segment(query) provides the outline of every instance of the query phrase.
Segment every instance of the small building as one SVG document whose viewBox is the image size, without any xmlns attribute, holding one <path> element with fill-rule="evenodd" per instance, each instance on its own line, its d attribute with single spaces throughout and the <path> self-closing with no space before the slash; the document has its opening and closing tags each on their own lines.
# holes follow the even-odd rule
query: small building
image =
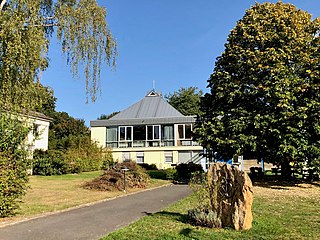
<svg viewBox="0 0 320 240">
<path fill-rule="evenodd" d="M 107 120 L 95 120 L 90 122 L 91 130 L 91 139 L 101 146 L 112 149 L 114 159 L 120 161 L 132 160 L 141 163 L 154 164 L 160 169 L 170 168 L 175 164 L 192 162 L 199 163 L 202 158 L 202 148 L 197 142 L 192 139 L 192 132 L 196 117 L 194 116 L 185 116 L 178 111 L 163 99 L 162 95 L 152 90 L 141 100 Z"/>
<path fill-rule="evenodd" d="M 52 119 L 41 113 L 34 112 L 28 116 L 28 124 L 32 125 L 31 129 L 32 129 L 29 133 L 26 140 L 26 144 L 31 153 L 35 150 L 37 149 L 46 151 L 48 148 L 49 127 L 49 126 Z"/>
</svg>

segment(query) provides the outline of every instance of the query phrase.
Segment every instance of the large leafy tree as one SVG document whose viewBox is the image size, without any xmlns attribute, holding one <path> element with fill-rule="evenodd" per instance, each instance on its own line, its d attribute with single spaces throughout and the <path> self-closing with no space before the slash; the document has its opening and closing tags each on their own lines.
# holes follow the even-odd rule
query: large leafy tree
<svg viewBox="0 0 320 240">
<path fill-rule="evenodd" d="M 181 87 L 181 88 L 173 93 L 168 93 L 170 94 L 165 95 L 166 101 L 184 115 L 199 115 L 200 113 L 200 100 L 203 95 L 203 92 L 196 87 L 192 87 L 184 88 L 186 87 Z"/>
<path fill-rule="evenodd" d="M 48 67 L 48 49 L 50 45 L 50 37 L 55 33 L 61 44 L 61 51 L 67 55 L 67 62 L 71 67 L 73 74 L 77 77 L 79 70 L 79 66 L 83 67 L 85 75 L 87 97 L 90 96 L 92 101 L 95 101 L 99 84 L 101 64 L 105 62 L 109 65 L 115 65 L 114 58 L 116 54 L 116 44 L 108 28 L 106 20 L 106 10 L 98 5 L 96 0 L 59 0 L 55 1 L 51 0 L 0 0 L 0 20 L 1 24 L 0 37 L 0 105 L 7 107 L 14 106 L 26 109 L 38 104 L 30 95 L 35 92 L 33 82 L 39 78 L 41 73 Z"/>
<path fill-rule="evenodd" d="M 51 38 L 54 33 L 61 44 L 61 51 L 67 55 L 67 62 L 70 66 L 73 74 L 77 76 L 80 70 L 84 72 L 86 86 L 87 100 L 95 101 L 99 89 L 100 71 L 102 64 L 109 66 L 115 66 L 116 44 L 106 23 L 106 10 L 98 5 L 96 0 L 0 0 L 0 131 L 3 136 L 0 142 L 0 179 L 0 217 L 10 214 L 16 207 L 15 202 L 26 190 L 27 179 L 26 175 L 28 146 L 24 146 L 23 142 L 29 130 L 25 115 L 45 108 L 47 113 L 53 112 L 55 100 L 50 89 L 42 87 L 40 83 L 41 72 L 48 67 L 49 60 L 47 55 Z M 4 137 L 8 134 L 14 137 Z"/>
<path fill-rule="evenodd" d="M 214 70 L 208 81 L 208 86 L 211 91 L 203 98 L 202 109 L 205 113 L 202 120 L 198 126 L 197 133 L 200 141 L 205 147 L 212 148 L 224 157 L 229 158 L 236 154 L 250 154 L 271 163 L 282 165 L 283 170 L 288 169 L 289 162 L 300 162 L 308 160 L 310 164 L 317 162 L 320 156 L 320 121 L 319 117 L 320 107 L 320 53 L 319 44 L 320 22 L 318 18 L 313 20 L 311 14 L 298 9 L 293 5 L 279 2 L 277 3 L 257 3 L 249 9 L 231 32 L 225 45 L 225 51 L 217 59 Z"/>
</svg>

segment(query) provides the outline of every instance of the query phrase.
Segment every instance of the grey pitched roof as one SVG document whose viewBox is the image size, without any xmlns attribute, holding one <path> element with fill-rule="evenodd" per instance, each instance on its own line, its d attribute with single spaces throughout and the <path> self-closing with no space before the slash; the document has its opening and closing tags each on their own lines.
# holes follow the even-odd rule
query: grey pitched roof
<svg viewBox="0 0 320 240">
<path fill-rule="evenodd" d="M 107 120 L 99 120 L 91 121 L 90 124 L 92 127 L 105 126 L 129 125 L 150 124 L 162 124 L 185 123 L 190 123 L 195 122 L 195 116 L 185 116 L 178 111 L 162 98 L 161 94 L 158 93 L 152 90 L 142 99 L 136 103 Z"/>
<path fill-rule="evenodd" d="M 128 108 L 113 116 L 110 120 L 131 119 L 138 119 L 155 118 L 176 117 L 183 117 L 184 115 L 182 114 L 173 107 L 163 99 L 161 95 L 152 90 L 142 99 Z"/>
</svg>

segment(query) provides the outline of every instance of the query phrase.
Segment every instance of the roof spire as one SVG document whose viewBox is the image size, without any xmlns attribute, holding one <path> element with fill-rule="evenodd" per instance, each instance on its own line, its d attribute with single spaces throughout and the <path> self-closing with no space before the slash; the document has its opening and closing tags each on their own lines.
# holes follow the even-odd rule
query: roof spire
<svg viewBox="0 0 320 240">
<path fill-rule="evenodd" d="M 153 88 L 152 88 L 155 92 L 155 80 L 153 80 Z"/>
</svg>

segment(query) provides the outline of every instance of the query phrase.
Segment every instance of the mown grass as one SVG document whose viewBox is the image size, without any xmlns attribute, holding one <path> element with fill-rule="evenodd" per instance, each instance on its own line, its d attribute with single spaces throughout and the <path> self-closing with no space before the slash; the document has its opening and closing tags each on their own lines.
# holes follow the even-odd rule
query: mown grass
<svg viewBox="0 0 320 240">
<path fill-rule="evenodd" d="M 129 226 L 107 235 L 103 240 L 118 239 L 177 239 L 239 239 L 262 239 L 266 240 L 277 239 L 281 240 L 292 239 L 320 239 L 320 187 L 315 185 L 305 184 L 300 184 L 292 186 L 276 186 L 270 185 L 261 187 L 257 186 L 254 187 L 254 199 L 253 208 L 254 218 L 252 230 L 244 231 L 235 231 L 231 229 L 211 229 L 193 226 L 188 223 L 186 216 L 188 210 L 192 208 L 198 200 L 195 196 L 191 196 L 167 208 L 161 212 L 147 216 Z"/>
<path fill-rule="evenodd" d="M 20 208 L 13 217 L 5 218 L 0 219 L 0 226 L 12 222 L 35 216 L 66 209 L 71 207 L 75 207 L 83 204 L 87 204 L 101 200 L 112 198 L 126 194 L 121 191 L 115 191 L 111 192 L 90 190 L 82 188 L 82 185 L 87 181 L 89 181 L 97 177 L 102 174 L 102 171 L 97 171 L 93 172 L 89 172 L 78 174 L 72 174 L 53 176 L 30 176 L 30 181 L 29 183 L 30 187 L 20 203 Z M 153 188 L 170 183 L 167 181 L 163 180 L 151 179 L 151 180 L 147 188 Z M 127 189 L 127 193 L 130 193 L 143 190 L 144 189 Z"/>
</svg>

